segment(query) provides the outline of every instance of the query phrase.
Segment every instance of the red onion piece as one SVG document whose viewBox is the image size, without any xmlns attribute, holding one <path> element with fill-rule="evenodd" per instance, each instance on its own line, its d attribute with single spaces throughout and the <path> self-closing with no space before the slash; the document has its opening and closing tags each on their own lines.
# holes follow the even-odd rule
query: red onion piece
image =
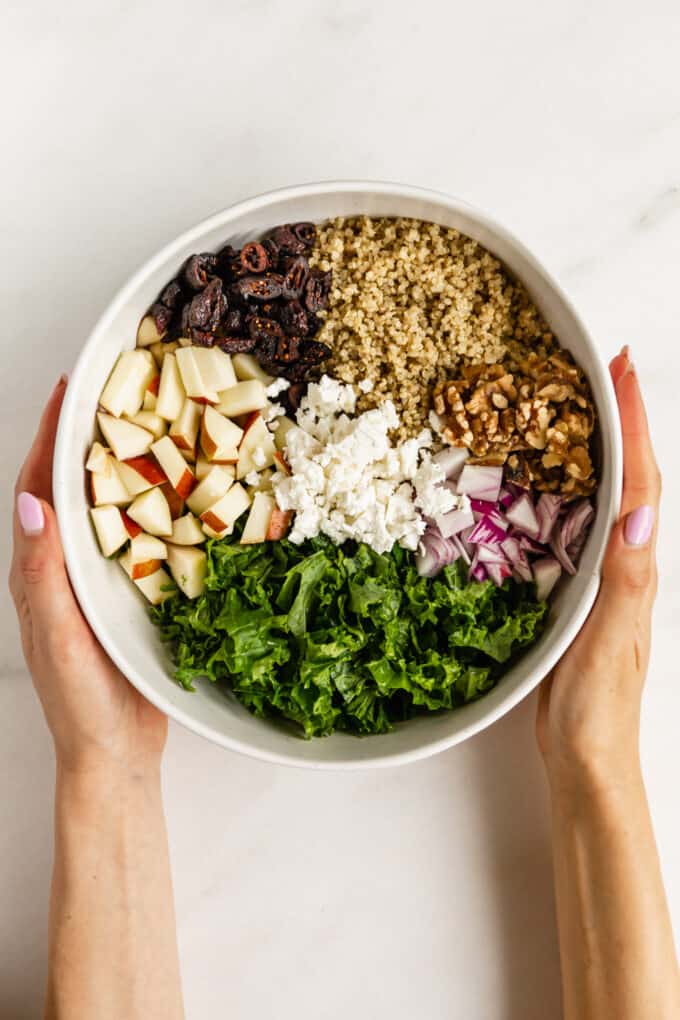
<svg viewBox="0 0 680 1020">
<path fill-rule="evenodd" d="M 544 601 L 547 599 L 561 575 L 561 567 L 559 562 L 553 557 L 547 556 L 541 559 L 536 560 L 533 564 L 534 579 L 536 584 L 536 594 L 539 601 Z"/>
<path fill-rule="evenodd" d="M 468 543 L 479 545 L 500 544 L 506 537 L 505 531 L 499 527 L 491 518 L 485 516 L 478 521 L 467 537 Z"/>
<path fill-rule="evenodd" d="M 498 499 L 502 480 L 503 468 L 494 466 L 465 464 L 457 481 L 457 489 L 459 494 L 466 494 L 472 498 L 483 500 L 495 503 Z"/>
<path fill-rule="evenodd" d="M 534 539 L 538 538 L 540 527 L 534 506 L 530 496 L 524 492 L 506 511 L 506 516 L 508 520 L 516 529 Z"/>
<path fill-rule="evenodd" d="M 533 580 L 533 576 L 531 567 L 519 539 L 515 537 L 507 537 L 501 544 L 501 548 L 513 569 L 522 581 L 529 582 Z"/>
<path fill-rule="evenodd" d="M 436 515 L 435 522 L 439 531 L 444 538 L 450 538 L 469 527 L 474 525 L 474 519 L 471 510 L 467 509 L 456 509 L 440 515 Z"/>
<path fill-rule="evenodd" d="M 549 493 L 542 493 L 540 496 L 536 505 L 536 513 L 539 523 L 539 533 L 537 537 L 539 542 L 546 544 L 550 539 L 554 527 L 557 521 L 562 501 L 562 497 Z"/>
<path fill-rule="evenodd" d="M 432 457 L 432 461 L 442 468 L 447 478 L 455 481 L 459 476 L 462 471 L 469 454 L 465 448 L 453 447 L 446 447 Z"/>
</svg>

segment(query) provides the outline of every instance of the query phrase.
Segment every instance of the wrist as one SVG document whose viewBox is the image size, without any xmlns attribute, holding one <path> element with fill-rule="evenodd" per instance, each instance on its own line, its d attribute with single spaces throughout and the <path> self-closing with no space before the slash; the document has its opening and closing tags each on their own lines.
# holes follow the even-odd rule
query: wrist
<svg viewBox="0 0 680 1020">
<path fill-rule="evenodd" d="M 82 756 L 76 759 L 57 754 L 56 764 L 57 784 L 88 796 L 98 791 L 121 796 L 127 788 L 160 789 L 161 759 L 160 755 L 132 759 L 125 762 L 101 754 Z"/>
<path fill-rule="evenodd" d="M 628 746 L 615 752 L 593 753 L 586 755 L 547 754 L 544 758 L 550 791 L 553 798 L 588 798 L 606 796 L 617 791 L 626 790 L 642 782 L 641 764 L 637 747 Z"/>
</svg>

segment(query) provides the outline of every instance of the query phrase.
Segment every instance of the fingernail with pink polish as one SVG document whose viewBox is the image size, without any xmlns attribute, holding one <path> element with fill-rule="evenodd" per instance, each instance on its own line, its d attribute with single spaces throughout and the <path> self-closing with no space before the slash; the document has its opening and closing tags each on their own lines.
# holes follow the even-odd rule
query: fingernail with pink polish
<svg viewBox="0 0 680 1020">
<path fill-rule="evenodd" d="M 646 544 L 651 536 L 654 524 L 654 511 L 652 507 L 648 505 L 643 505 L 627 515 L 624 527 L 624 536 L 626 544 L 633 546 L 642 546 Z"/>
<path fill-rule="evenodd" d="M 27 492 L 22 492 L 18 495 L 17 502 L 17 510 L 21 526 L 24 532 L 28 536 L 36 536 L 42 533 L 45 521 L 42 506 L 39 500 L 31 494 Z"/>
</svg>

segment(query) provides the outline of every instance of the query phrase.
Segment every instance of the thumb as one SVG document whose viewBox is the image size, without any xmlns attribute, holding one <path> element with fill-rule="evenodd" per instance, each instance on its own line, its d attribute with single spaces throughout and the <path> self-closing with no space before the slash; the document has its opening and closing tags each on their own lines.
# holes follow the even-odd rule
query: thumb
<svg viewBox="0 0 680 1020">
<path fill-rule="evenodd" d="M 655 521 L 656 513 L 652 505 L 642 505 L 633 510 L 617 523 L 611 535 L 603 566 L 602 590 L 604 595 L 620 604 L 641 603 L 652 600 L 656 591 L 656 570 L 654 546 Z"/>
<path fill-rule="evenodd" d="M 54 509 L 48 503 L 25 491 L 17 495 L 14 528 L 14 556 L 12 570 L 12 587 L 16 597 L 17 590 L 22 594 L 28 606 L 34 628 L 53 626 L 64 613 L 72 609 L 75 603 L 66 572 Z"/>
</svg>

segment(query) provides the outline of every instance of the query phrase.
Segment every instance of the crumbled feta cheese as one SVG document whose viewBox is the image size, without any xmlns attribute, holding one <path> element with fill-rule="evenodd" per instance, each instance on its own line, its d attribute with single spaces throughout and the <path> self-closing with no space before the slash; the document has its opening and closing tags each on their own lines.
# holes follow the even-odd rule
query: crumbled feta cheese
<svg viewBox="0 0 680 1020">
<path fill-rule="evenodd" d="M 256 487 L 259 485 L 260 477 L 257 471 L 253 470 L 245 475 L 244 481 L 248 486 L 252 487 Z"/>
<path fill-rule="evenodd" d="M 370 393 L 374 388 L 374 384 L 372 380 L 366 377 L 357 384 L 360 391 L 365 394 Z"/>
<path fill-rule="evenodd" d="M 460 499 L 450 488 L 444 486 L 444 472 L 431 458 L 432 435 L 428 429 L 400 446 L 392 446 L 389 433 L 399 425 L 399 419 L 392 401 L 355 416 L 356 396 L 353 388 L 323 375 L 319 382 L 310 384 L 297 412 L 298 427 L 287 434 L 287 456 L 292 474 L 277 472 L 271 483 L 280 509 L 297 512 L 288 538 L 297 544 L 322 532 L 338 543 L 351 539 L 367 543 L 378 552 L 389 551 L 396 542 L 415 551 L 426 526 L 424 518 L 448 511 L 458 506 Z"/>
<path fill-rule="evenodd" d="M 290 382 L 282 377 L 280 377 L 275 379 L 266 389 L 266 397 L 273 399 L 289 388 Z"/>
<path fill-rule="evenodd" d="M 262 409 L 261 414 L 264 421 L 271 427 L 275 419 L 285 414 L 285 410 L 281 404 L 268 402 L 264 409 Z"/>
<path fill-rule="evenodd" d="M 264 450 L 260 447 L 256 447 L 252 452 L 252 460 L 256 467 L 261 469 L 265 466 L 267 458 Z"/>
</svg>

